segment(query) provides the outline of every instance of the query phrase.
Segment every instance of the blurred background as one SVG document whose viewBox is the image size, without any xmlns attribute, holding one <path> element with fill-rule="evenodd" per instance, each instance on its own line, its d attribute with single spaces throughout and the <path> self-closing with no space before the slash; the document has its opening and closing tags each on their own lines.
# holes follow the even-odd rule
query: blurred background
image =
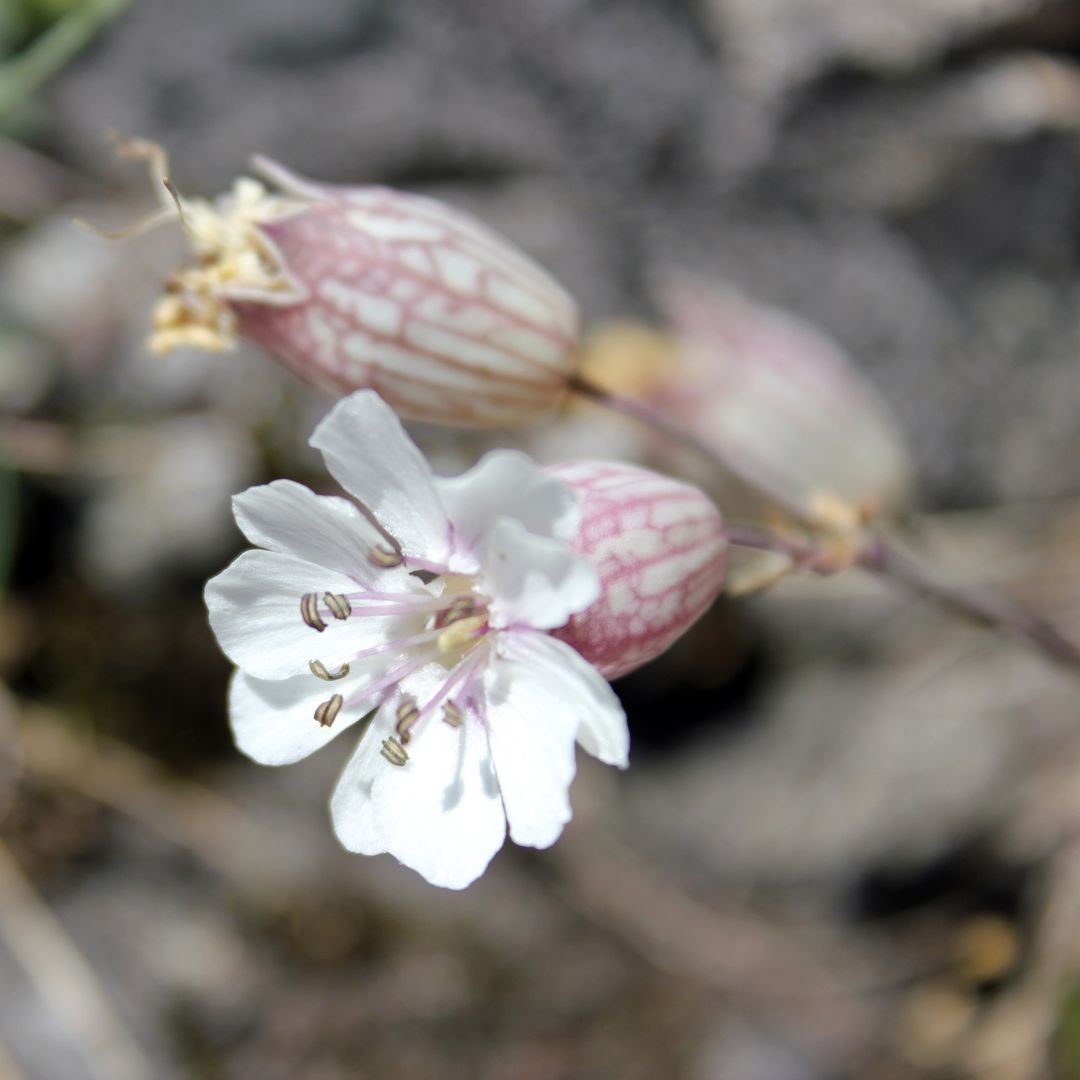
<svg viewBox="0 0 1080 1080">
<path fill-rule="evenodd" d="M 396 184 L 463 206 L 528 249 L 580 299 L 593 334 L 586 361 L 614 387 L 640 393 L 632 357 L 679 345 L 666 285 L 685 274 L 749 299 L 723 316 L 757 326 L 787 311 L 834 343 L 852 386 L 869 379 L 906 443 L 893 527 L 958 580 L 1000 583 L 1080 633 L 1080 3 L 1046 0 L 441 0 L 0 0 L 0 1076 L 23 1080 L 443 1078 L 773 1080 L 1080 1077 L 1080 714 L 1076 681 L 1015 644 L 857 574 L 785 582 L 761 597 L 723 601 L 668 655 L 616 685 L 631 717 L 634 766 L 621 776 L 581 760 L 572 826 L 550 853 L 505 848 L 479 883 L 460 895 L 434 889 L 387 857 L 360 859 L 336 847 L 324 804 L 348 745 L 284 770 L 257 768 L 232 749 L 223 708 L 228 668 L 207 627 L 200 589 L 242 546 L 228 510 L 231 493 L 279 475 L 326 487 L 305 438 L 328 403 L 258 354 L 150 356 L 143 345 L 153 298 L 185 248 L 178 229 L 111 243 L 72 225 L 129 226 L 156 205 L 142 169 L 115 157 L 107 132 L 152 138 L 168 148 L 178 189 L 207 197 L 225 189 L 256 151 L 321 180 Z M 481 437 L 417 430 L 440 469 L 466 467 L 486 445 L 518 442 L 546 461 L 584 452 L 684 466 L 631 424 L 576 406 L 535 431 Z M 847 465 L 873 458 L 855 411 L 837 431 Z"/>
</svg>

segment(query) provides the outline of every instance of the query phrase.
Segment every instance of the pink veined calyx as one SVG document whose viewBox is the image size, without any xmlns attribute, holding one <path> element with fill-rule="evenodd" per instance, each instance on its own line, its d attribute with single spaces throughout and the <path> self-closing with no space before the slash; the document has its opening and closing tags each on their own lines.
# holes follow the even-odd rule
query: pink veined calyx
<svg viewBox="0 0 1080 1080">
<path fill-rule="evenodd" d="M 573 541 L 574 550 L 586 555 L 601 577 L 599 598 L 584 612 L 574 614 L 567 626 L 555 632 L 597 667 L 606 678 L 613 679 L 630 672 L 665 651 L 710 607 L 725 584 L 728 545 L 723 520 L 713 501 L 695 487 L 639 467 L 616 462 L 600 461 L 571 463 L 548 468 L 548 473 L 566 482 L 581 499 L 582 523 Z"/>
<path fill-rule="evenodd" d="M 134 140 L 121 147 L 126 154 L 149 158 L 163 208 L 148 224 L 179 220 L 192 245 L 194 260 L 171 276 L 154 311 L 150 348 L 161 354 L 183 345 L 218 352 L 231 349 L 240 338 L 256 342 L 305 381 L 339 396 L 361 388 L 373 388 L 402 416 L 445 424 L 478 427 L 514 426 L 529 422 L 556 405 L 578 360 L 579 314 L 575 301 L 546 271 L 507 240 L 468 215 L 433 199 L 379 186 L 341 186 L 308 181 L 263 158 L 252 163 L 263 179 L 240 178 L 228 193 L 212 201 L 179 196 L 168 179 L 165 153 L 151 144 Z"/>
<path fill-rule="evenodd" d="M 339 402 L 311 436 L 330 472 L 354 500 L 320 495 L 286 479 L 250 489 L 234 499 L 237 523 L 257 549 L 244 553 L 205 588 L 211 623 L 223 650 L 238 667 L 230 689 L 230 719 L 238 748 L 261 764 L 284 764 L 302 758 L 356 724 L 363 733 L 330 801 L 334 829 L 345 848 L 370 855 L 387 851 L 437 885 L 460 889 L 478 877 L 508 835 L 519 844 L 545 848 L 556 840 L 571 813 L 568 791 L 575 772 L 575 743 L 608 764 L 627 766 L 629 739 L 624 712 L 604 676 L 634 667 L 667 646 L 721 586 L 723 537 L 718 513 L 705 513 L 694 490 L 623 466 L 564 466 L 547 472 L 516 451 L 493 451 L 461 477 L 437 478 L 387 405 L 372 391 L 359 391 Z M 657 601 L 643 624 L 629 622 L 620 640 L 611 622 L 628 581 L 645 605 Z"/>
</svg>

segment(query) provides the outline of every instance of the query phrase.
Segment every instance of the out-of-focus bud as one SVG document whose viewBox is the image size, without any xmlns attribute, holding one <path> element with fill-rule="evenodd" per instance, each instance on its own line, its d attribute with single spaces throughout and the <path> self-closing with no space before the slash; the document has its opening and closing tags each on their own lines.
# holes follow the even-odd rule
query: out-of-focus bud
<svg viewBox="0 0 1080 1080">
<path fill-rule="evenodd" d="M 721 515 L 712 501 L 698 489 L 641 468 L 613 462 L 585 462 L 554 466 L 547 470 L 569 485 L 579 495 L 583 520 L 573 547 L 591 559 L 602 580 L 599 599 L 556 633 L 611 679 L 626 674 L 662 653 L 708 609 L 724 584 L 727 542 Z"/>
<path fill-rule="evenodd" d="M 779 310 L 754 303 L 731 289 L 682 281 L 668 289 L 663 300 L 679 347 L 673 364 L 664 368 L 650 395 L 654 404 L 733 464 L 742 475 L 755 478 L 786 503 L 844 531 L 862 520 L 897 509 L 907 499 L 911 484 L 911 465 L 900 429 L 876 390 L 864 379 L 838 345 L 805 321 Z"/>
<path fill-rule="evenodd" d="M 195 263 L 173 275 L 154 314 L 153 351 L 166 352 L 182 344 L 222 352 L 242 337 L 258 343 L 306 381 L 337 394 L 373 387 L 403 417 L 474 427 L 514 426 L 529 422 L 556 404 L 576 363 L 580 316 L 575 302 L 549 274 L 510 243 L 465 214 L 432 199 L 377 186 L 349 187 L 309 182 L 262 158 L 254 166 L 281 194 L 252 179 L 239 179 L 230 193 L 213 202 L 175 198 L 196 254 Z M 160 153 L 156 162 L 163 186 L 171 192 Z"/>
</svg>

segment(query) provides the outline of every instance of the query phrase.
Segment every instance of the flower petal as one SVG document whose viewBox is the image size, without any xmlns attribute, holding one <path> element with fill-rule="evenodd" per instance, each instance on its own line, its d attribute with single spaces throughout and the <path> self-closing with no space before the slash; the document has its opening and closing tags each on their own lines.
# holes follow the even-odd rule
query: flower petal
<svg viewBox="0 0 1080 1080">
<path fill-rule="evenodd" d="M 598 597 L 600 589 L 599 576 L 589 561 L 573 552 L 566 542 L 529 534 L 519 520 L 502 517 L 487 531 L 479 555 L 481 564 L 482 586 L 493 599 L 493 612 L 499 626 L 523 625 L 539 629 L 551 629 L 564 626 L 573 615 L 588 608 Z"/>
<path fill-rule="evenodd" d="M 408 762 L 397 767 L 380 756 L 382 740 L 394 735 L 393 708 L 381 709 L 343 773 L 330 802 L 334 829 L 341 843 L 349 850 L 365 854 L 389 853 L 436 885 L 456 889 L 465 888 L 482 873 L 503 842 L 507 825 L 484 729 L 470 717 L 460 728 L 452 728 L 433 715 L 415 732 L 408 746 Z"/>
<path fill-rule="evenodd" d="M 332 569 L 367 585 L 377 585 L 382 590 L 416 591 L 420 584 L 402 568 L 382 568 L 371 564 L 370 555 L 374 546 L 386 547 L 387 541 L 355 505 L 343 498 L 317 495 L 305 486 L 289 480 L 276 480 L 269 484 L 253 487 L 233 498 L 233 509 L 237 522 L 247 539 L 259 547 L 289 555 Z"/>
<path fill-rule="evenodd" d="M 532 534 L 570 542 L 576 535 L 582 519 L 578 498 L 568 485 L 546 473 L 525 454 L 512 450 L 496 450 L 485 454 L 473 468 L 454 478 L 436 478 L 436 486 L 454 530 L 456 540 L 472 551 L 500 516 L 516 519 Z"/>
<path fill-rule="evenodd" d="M 337 692 L 347 697 L 356 680 L 349 679 L 344 683 L 326 683 L 309 674 L 281 680 L 262 680 L 236 670 L 231 681 L 229 695 L 229 721 L 238 750 L 261 765 L 282 765 L 301 760 L 322 747 L 365 715 L 367 708 L 363 705 L 342 709 L 330 727 L 324 727 L 315 718 L 315 709 Z"/>
<path fill-rule="evenodd" d="M 442 563 L 449 553 L 449 524 L 426 460 L 404 430 L 398 418 L 374 391 L 362 390 L 340 400 L 318 426 L 308 442 L 323 454 L 328 469 L 343 487 L 368 510 L 377 522 L 397 541 L 406 554 Z"/>
<path fill-rule="evenodd" d="M 485 678 L 488 738 L 512 838 L 516 843 L 543 849 L 553 844 L 572 815 L 568 792 L 576 770 L 575 739 L 580 717 L 559 698 L 566 681 L 559 677 L 553 682 L 545 664 L 535 665 L 530 656 L 496 658 L 491 664 Z"/>
<path fill-rule="evenodd" d="M 206 584 L 205 598 L 211 625 L 222 649 L 235 664 L 258 679 L 283 679 L 308 671 L 310 660 L 319 659 L 331 670 L 350 660 L 361 650 L 405 637 L 419 629 L 419 622 L 412 616 L 413 630 L 405 616 L 353 616 L 342 622 L 328 616 L 326 629 L 320 633 L 303 621 L 299 601 L 305 593 L 349 593 L 356 585 L 349 577 L 286 555 L 259 550 L 244 552 L 225 570 Z"/>
<path fill-rule="evenodd" d="M 629 763 L 629 732 L 623 707 L 610 685 L 597 670 L 570 646 L 551 635 L 524 630 L 516 630 L 502 636 L 500 642 L 500 660 L 516 661 L 520 667 L 528 665 L 530 674 L 519 676 L 531 684 L 538 700 L 544 694 L 550 703 L 550 712 L 564 711 L 573 715 L 577 723 L 577 739 L 583 749 L 606 764 L 627 768 Z"/>
</svg>

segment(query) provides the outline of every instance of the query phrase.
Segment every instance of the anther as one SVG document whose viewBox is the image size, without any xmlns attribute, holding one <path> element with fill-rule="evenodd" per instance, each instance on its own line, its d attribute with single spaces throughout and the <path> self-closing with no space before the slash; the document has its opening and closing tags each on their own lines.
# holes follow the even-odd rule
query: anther
<svg viewBox="0 0 1080 1080">
<path fill-rule="evenodd" d="M 388 738 L 383 741 L 381 749 L 381 754 L 387 761 L 396 766 L 404 766 L 409 759 L 409 757 L 403 746 L 394 738 Z"/>
<path fill-rule="evenodd" d="M 343 705 L 344 701 L 342 694 L 334 694 L 331 698 L 319 705 L 314 712 L 314 717 L 319 724 L 325 728 L 331 727 Z"/>
<path fill-rule="evenodd" d="M 317 594 L 309 593 L 302 596 L 300 604 L 300 609 L 303 620 L 308 626 L 320 632 L 326 629 L 326 624 L 319 615 Z"/>
<path fill-rule="evenodd" d="M 398 706 L 396 729 L 402 745 L 408 744 L 411 737 L 411 727 L 416 723 L 420 716 L 420 711 L 414 702 L 403 702 Z"/>
<path fill-rule="evenodd" d="M 346 620 L 351 613 L 351 606 L 346 596 L 342 594 L 334 594 L 326 591 L 323 595 L 324 604 L 330 609 L 333 616 L 339 620 Z"/>
<path fill-rule="evenodd" d="M 403 563 L 403 556 L 396 550 L 378 545 L 376 545 L 371 548 L 369 555 L 369 561 L 372 565 L 383 568 L 391 568 L 399 566 Z"/>
<path fill-rule="evenodd" d="M 460 707 L 453 702 L 447 701 L 443 706 L 443 721 L 453 728 L 458 728 L 462 726 L 464 719 L 464 715 Z"/>
<path fill-rule="evenodd" d="M 322 662 L 316 659 L 309 661 L 309 668 L 312 674 L 324 681 L 336 681 L 348 675 L 351 667 L 346 663 L 342 664 L 341 669 L 335 673 L 331 673 Z"/>
<path fill-rule="evenodd" d="M 473 597 L 468 595 L 463 595 L 456 598 L 444 609 L 439 612 L 434 622 L 435 628 L 441 628 L 469 617 L 475 613 L 476 607 Z"/>
</svg>

